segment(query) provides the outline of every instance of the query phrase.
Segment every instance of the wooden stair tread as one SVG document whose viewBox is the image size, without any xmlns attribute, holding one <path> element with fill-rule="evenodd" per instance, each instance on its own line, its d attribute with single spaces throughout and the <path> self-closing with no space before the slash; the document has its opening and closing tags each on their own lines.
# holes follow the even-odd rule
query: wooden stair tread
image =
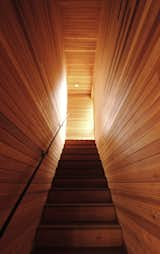
<svg viewBox="0 0 160 254">
<path fill-rule="evenodd" d="M 84 145 L 89 144 L 94 144 L 95 146 L 95 140 L 94 139 L 92 140 L 67 140 L 65 141 L 65 145 L 70 144 L 77 144 L 75 145 L 79 144 L 77 145 L 82 144 L 86 144 Z"/>
<path fill-rule="evenodd" d="M 88 225 L 86 224 L 82 225 L 76 224 L 72 224 L 74 225 L 42 225 L 38 228 L 37 232 L 36 241 L 38 246 L 45 246 L 68 247 L 102 247 L 121 246 L 122 244 L 122 236 L 121 229 L 119 225 L 104 225 L 96 224 Z"/>
<path fill-rule="evenodd" d="M 86 188 L 87 189 L 75 188 L 61 188 L 63 189 L 59 188 L 56 188 L 50 189 L 50 192 L 56 192 L 58 193 L 67 191 L 68 192 L 75 192 L 86 193 L 84 192 L 88 193 L 91 192 L 106 193 L 110 191 L 109 188 L 103 188 L 99 189 L 90 187 L 90 189 Z"/>
<path fill-rule="evenodd" d="M 70 223 L 66 224 L 52 224 L 50 225 L 46 224 L 42 224 L 37 228 L 40 229 L 51 229 L 49 230 L 56 229 L 71 229 L 76 230 L 83 229 L 81 230 L 86 229 L 121 229 L 120 225 L 118 224 L 116 223 L 118 222 L 112 223 L 101 223 L 97 222 L 96 224 L 96 222 L 89 224 L 91 223 L 74 223 L 68 224 Z"/>
<path fill-rule="evenodd" d="M 43 247 L 35 249 L 34 253 L 37 254 L 70 254 L 125 254 L 124 250 L 120 247 L 102 247 L 96 248 L 98 247 L 91 248 L 93 247 L 87 248 L 51 248 L 41 248 Z"/>
<path fill-rule="evenodd" d="M 76 204 L 71 203 L 67 203 L 63 202 L 65 203 L 46 203 L 45 207 L 58 207 L 56 206 L 61 207 L 67 207 L 65 206 L 70 207 L 79 207 L 77 206 L 84 207 L 82 206 L 87 207 L 97 207 L 95 206 L 102 207 L 113 207 L 113 203 L 74 203 Z"/>
<path fill-rule="evenodd" d="M 41 222 L 41 226 L 38 226 L 41 228 L 43 225 L 45 229 L 47 225 L 48 226 L 59 229 L 77 229 L 75 230 L 84 229 L 94 229 L 99 228 L 97 229 L 103 228 L 101 229 L 107 228 L 116 229 L 120 229 L 120 225 L 119 227 L 111 227 L 109 226 L 114 226 L 118 225 L 117 221 L 116 220 L 110 221 L 99 221 L 94 220 L 88 221 L 82 221 L 78 220 L 76 221 L 72 220 L 68 221 L 58 221 L 58 220 L 53 222 L 53 223 L 50 222 L 48 223 L 42 219 Z M 61 223 L 63 224 L 60 224 Z"/>
<path fill-rule="evenodd" d="M 68 162 L 71 163 L 75 161 L 76 162 L 77 164 L 77 160 L 78 161 L 82 163 L 86 162 L 89 163 L 96 163 L 96 162 L 101 164 L 101 160 L 99 158 L 93 159 L 95 160 L 91 159 L 87 159 L 87 157 L 85 160 L 85 157 L 82 161 L 82 159 L 77 159 L 75 160 L 74 157 L 73 158 L 68 160 L 68 159 L 61 159 L 60 163 L 63 164 L 61 163 L 68 161 L 66 162 L 70 161 Z"/>
<path fill-rule="evenodd" d="M 109 191 L 109 188 L 100 187 L 96 188 L 94 187 L 82 188 L 84 189 L 77 187 L 54 187 L 54 189 L 50 189 L 50 191 L 74 191 L 87 192 L 92 191 L 96 191 L 100 192 L 98 191 L 102 191 L 106 192 Z"/>
<path fill-rule="evenodd" d="M 87 161 L 83 161 L 81 160 L 77 165 L 77 161 L 75 159 L 72 163 L 68 160 L 65 160 L 63 163 L 59 164 L 58 163 L 57 171 L 60 170 L 72 169 L 79 170 L 99 170 L 97 171 L 101 170 L 103 173 L 103 169 L 102 166 L 99 162 L 95 164 L 92 162 L 94 161 L 90 162 L 86 160 Z"/>
<path fill-rule="evenodd" d="M 86 166 L 82 168 L 83 167 L 77 167 L 79 166 L 75 167 L 60 167 L 57 169 L 60 171 L 64 171 L 64 172 L 68 170 L 72 170 L 77 171 L 78 170 L 82 172 L 88 171 L 92 172 L 97 171 L 101 171 L 99 172 L 103 171 L 102 172 L 104 171 L 100 168 L 98 170 L 96 166 L 95 168 L 93 167 L 88 167 Z M 73 164 L 71 165 L 73 166 Z"/>
<path fill-rule="evenodd" d="M 90 177 L 94 178 L 93 177 L 95 178 L 103 176 L 103 173 L 99 172 L 93 174 L 92 172 L 85 172 L 82 174 L 81 172 L 75 171 L 69 171 L 65 173 L 63 172 L 56 173 L 56 177 L 62 177 L 60 178 L 64 177 L 62 178 L 68 177 L 72 178 L 79 177 L 83 178 L 87 177 L 86 178 Z"/>
<path fill-rule="evenodd" d="M 85 179 L 89 179 L 88 178 L 95 180 L 96 179 L 102 179 L 105 177 L 100 175 L 96 176 L 95 175 L 93 176 L 94 175 L 89 176 L 85 175 L 80 175 L 79 174 L 78 179 L 83 179 L 81 180 Z M 64 176 L 56 175 L 56 177 L 55 175 L 56 179 L 60 180 L 60 179 L 64 178 L 62 179 L 67 179 L 67 180 L 71 179 L 75 179 L 75 176 L 71 176 L 65 175 L 66 176 L 62 175 Z"/>
<path fill-rule="evenodd" d="M 78 155 L 89 156 L 87 155 L 99 156 L 99 155 L 96 149 L 91 148 L 89 149 L 90 148 L 86 149 L 73 149 L 69 148 L 71 149 L 67 149 L 67 151 L 62 152 L 61 157 L 62 158 L 64 157 L 62 156 L 69 155 L 74 155 L 72 156 Z"/>
<path fill-rule="evenodd" d="M 65 154 L 61 156 L 61 160 L 70 160 L 68 161 L 72 160 L 71 161 L 75 160 L 78 161 L 76 160 L 80 161 L 79 160 L 83 161 L 94 160 L 99 160 L 99 155 L 97 154 Z"/>
<path fill-rule="evenodd" d="M 80 187 L 78 185 L 77 189 L 76 187 L 65 187 L 61 186 L 63 187 L 59 186 L 58 187 L 54 187 L 55 192 L 56 191 L 61 190 L 70 191 L 74 190 L 72 191 L 77 190 L 82 190 L 83 192 L 83 190 L 87 191 L 88 189 L 88 191 L 93 190 L 93 189 L 92 185 L 90 188 L 90 186 L 86 187 L 87 186 L 83 187 L 84 186 Z M 99 186 L 94 189 L 96 190 L 104 190 L 104 188 L 100 186 Z"/>
<path fill-rule="evenodd" d="M 78 171 L 73 170 L 75 171 L 71 170 L 67 170 L 65 171 L 59 171 L 59 173 L 56 173 L 55 177 L 57 177 L 61 176 L 61 178 L 65 178 L 67 175 L 68 179 L 69 177 L 72 178 L 79 178 L 81 175 L 81 178 L 85 177 L 88 178 L 92 176 L 92 178 L 95 177 L 102 177 L 103 175 L 103 173 L 101 172 L 96 172 L 92 171 L 94 172 L 87 171 L 83 172 L 76 170 Z"/>
<path fill-rule="evenodd" d="M 64 154 L 76 154 L 74 153 L 79 154 L 98 154 L 97 149 L 95 149 L 95 147 L 88 148 L 90 147 L 86 148 L 80 148 L 82 147 L 72 148 L 71 147 L 66 149 L 65 149 L 61 152 Z"/>
<path fill-rule="evenodd" d="M 115 224 L 116 222 L 115 208 L 112 206 L 84 206 L 86 205 L 80 206 L 75 206 L 71 205 L 73 206 L 45 206 L 45 207 L 41 221 L 43 223 L 51 224 L 58 223 L 65 223 L 74 222 L 82 224 L 83 223 L 111 223 Z"/>
<path fill-rule="evenodd" d="M 87 180 L 87 178 L 85 179 L 73 178 L 75 179 L 71 178 L 73 179 L 65 179 L 67 178 L 62 179 L 64 178 L 58 179 L 55 178 L 53 182 L 54 183 L 58 182 L 59 181 L 63 182 L 63 181 L 67 182 L 66 181 L 70 182 L 68 181 L 75 183 L 73 182 L 87 183 L 85 182 L 90 183 L 95 182 L 99 183 L 103 183 L 107 184 L 107 182 L 104 178 L 103 176 L 102 178 L 94 179 L 90 178 L 92 179 L 88 178 Z"/>
<path fill-rule="evenodd" d="M 73 159 L 68 160 L 64 159 L 62 159 L 60 160 L 58 165 L 61 165 L 66 163 L 67 164 L 72 164 L 72 163 L 76 164 L 78 162 L 83 165 L 85 164 L 88 165 L 93 165 L 97 164 L 98 165 L 102 165 L 101 162 L 100 158 L 96 159 L 92 160 L 93 159 L 87 160 L 76 160 L 76 161 Z"/>
<path fill-rule="evenodd" d="M 102 188 L 106 188 L 107 186 L 107 182 L 105 180 L 99 179 L 87 179 L 83 178 L 79 179 L 80 178 L 76 179 L 78 178 L 68 179 L 63 178 L 61 179 L 55 179 L 53 183 L 52 182 L 52 187 L 56 188 L 61 187 L 70 187 L 87 188 L 95 188 L 93 187 L 100 188 L 98 187 Z"/>
<path fill-rule="evenodd" d="M 78 202 L 89 202 L 94 203 L 92 202 L 104 203 L 110 201 L 111 201 L 111 196 L 109 190 L 99 190 L 95 189 L 97 190 L 70 190 L 66 191 L 62 190 L 52 190 L 49 192 L 47 202 L 69 202 L 69 203 L 73 202 L 77 203 Z"/>
<path fill-rule="evenodd" d="M 96 149 L 95 146 L 95 144 L 78 144 L 80 145 L 72 144 L 66 144 L 68 145 L 64 145 L 64 149 L 66 150 L 69 149 L 77 149 L 75 150 L 82 149 L 87 150 L 92 149 Z"/>
</svg>

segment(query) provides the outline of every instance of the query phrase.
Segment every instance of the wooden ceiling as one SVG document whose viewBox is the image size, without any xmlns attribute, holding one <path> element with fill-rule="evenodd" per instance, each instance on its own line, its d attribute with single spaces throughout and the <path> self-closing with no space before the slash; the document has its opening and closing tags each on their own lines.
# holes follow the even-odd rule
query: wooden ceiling
<svg viewBox="0 0 160 254">
<path fill-rule="evenodd" d="M 83 94 L 87 95 L 91 94 L 93 77 L 97 37 L 99 18 L 101 4 L 101 0 L 60 0 L 59 3 L 61 8 L 63 20 L 64 32 L 64 45 L 66 61 L 68 92 L 70 94 Z M 74 86 L 78 83 L 77 87 Z"/>
</svg>

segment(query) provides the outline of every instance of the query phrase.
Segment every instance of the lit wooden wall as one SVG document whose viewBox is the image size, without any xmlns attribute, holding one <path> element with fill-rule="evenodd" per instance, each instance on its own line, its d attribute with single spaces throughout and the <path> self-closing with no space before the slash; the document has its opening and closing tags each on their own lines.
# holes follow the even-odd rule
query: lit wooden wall
<svg viewBox="0 0 160 254">
<path fill-rule="evenodd" d="M 99 20 L 101 5 L 101 0 L 60 0 L 58 2 L 62 12 L 62 19 L 64 31 L 64 46 L 66 63 L 67 77 L 67 84 L 69 97 L 68 112 L 70 115 L 68 120 L 67 129 L 67 138 L 76 139 L 91 139 L 94 137 L 93 132 L 91 125 L 93 125 L 93 116 L 91 120 L 92 112 L 91 114 L 87 111 L 92 111 L 91 93 L 93 84 L 93 78 L 95 59 L 97 36 Z"/>
<path fill-rule="evenodd" d="M 93 119 L 93 103 L 90 97 L 91 96 L 79 95 L 70 95 L 68 98 L 68 118 L 66 136 L 67 139 L 94 139 L 94 133 L 93 128 L 94 130 Z"/>
<path fill-rule="evenodd" d="M 0 226 L 2 226 L 15 202 L 40 159 L 41 151 L 45 151 L 51 140 L 57 128 L 64 118 L 66 114 L 66 87 L 64 66 L 63 45 L 63 36 L 61 30 L 61 15 L 56 1 L 27 1 L 16 1 L 2 0 L 0 4 Z M 18 209 L 12 221 L 0 242 L 0 252 L 4 254 L 9 254 L 13 253 L 20 254 L 26 254 L 30 252 L 36 226 L 39 220 L 40 212 L 48 191 L 61 151 L 64 142 L 65 132 L 65 128 L 63 128 L 53 144 L 50 151 L 33 183 L 21 205 Z"/>
<path fill-rule="evenodd" d="M 94 94 L 95 114 L 95 132 L 97 145 L 101 156 L 117 210 L 119 219 L 122 227 L 129 254 L 160 254 L 160 0 L 134 1 L 114 1 L 104 1 L 103 12 L 101 18 L 100 29 L 97 52 Z"/>
</svg>

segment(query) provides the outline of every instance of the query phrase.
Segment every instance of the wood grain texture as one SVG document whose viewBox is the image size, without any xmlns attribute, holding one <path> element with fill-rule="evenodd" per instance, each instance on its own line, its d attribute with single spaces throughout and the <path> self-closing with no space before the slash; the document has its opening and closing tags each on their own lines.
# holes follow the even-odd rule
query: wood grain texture
<svg viewBox="0 0 160 254">
<path fill-rule="evenodd" d="M 64 53 L 61 16 L 57 1 L 16 1 L 2 0 L 0 10 L 0 226 L 2 226 L 16 200 L 36 166 L 41 156 L 41 152 L 46 150 L 59 125 L 65 117 L 66 113 L 66 88 L 64 62 Z M 29 253 L 36 228 L 44 201 L 54 174 L 64 141 L 65 133 L 65 126 L 58 135 L 26 196 L 16 213 L 4 236 L 0 242 L 0 252 L 4 254 L 19 253 Z"/>
<path fill-rule="evenodd" d="M 69 114 L 67 125 L 66 138 L 69 139 L 94 139 L 94 135 L 93 130 L 94 126 L 93 125 L 93 104 L 91 99 L 90 96 L 84 95 L 70 95 L 68 98 L 68 116 Z"/>
<path fill-rule="evenodd" d="M 95 80 L 94 91 L 95 133 L 97 145 L 100 153 L 111 190 L 113 200 L 116 206 L 119 219 L 129 254 L 140 254 L 144 253 L 151 254 L 160 253 L 160 211 L 159 207 L 160 203 L 160 157 L 159 153 L 160 149 L 160 91 L 159 87 L 160 79 L 160 0 L 150 1 L 133 1 L 104 1 L 100 24 L 100 28 L 96 56 Z"/>
<path fill-rule="evenodd" d="M 90 1 L 82 0 L 61 0 L 58 2 L 61 10 L 63 19 L 62 20 L 63 24 L 64 36 L 64 49 L 66 65 L 68 93 L 69 94 L 68 113 L 72 112 L 69 117 L 67 128 L 67 139 L 89 139 L 93 138 L 92 122 L 91 115 L 88 111 L 92 110 L 89 96 L 91 97 L 92 90 L 96 48 L 97 36 L 101 6 L 102 0 L 94 0 Z M 80 95 L 82 97 L 75 97 Z"/>
<path fill-rule="evenodd" d="M 72 0 L 60 0 L 59 4 L 61 8 L 63 16 L 64 32 L 64 45 L 66 61 L 67 71 L 67 76 L 68 90 L 69 94 L 90 94 L 92 89 L 93 77 L 93 73 L 94 67 L 96 46 L 98 26 L 99 22 L 99 16 L 101 4 L 101 0 L 91 0 L 93 1 L 79 0 L 74 1 Z M 76 83 L 80 84 L 78 88 L 74 87 Z"/>
</svg>

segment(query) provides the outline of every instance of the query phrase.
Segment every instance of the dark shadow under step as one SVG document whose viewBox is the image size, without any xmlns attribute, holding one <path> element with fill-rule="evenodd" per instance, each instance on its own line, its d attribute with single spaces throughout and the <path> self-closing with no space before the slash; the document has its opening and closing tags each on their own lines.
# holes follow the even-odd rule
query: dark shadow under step
<svg viewBox="0 0 160 254">
<path fill-rule="evenodd" d="M 102 222 L 106 223 L 107 222 L 111 222 L 116 220 L 115 209 L 112 204 L 104 205 L 91 204 L 91 205 L 84 204 L 74 205 L 69 205 L 65 204 L 68 206 L 62 205 L 58 206 L 60 205 L 52 204 L 54 205 L 46 205 L 44 209 L 42 218 L 41 223 L 46 224 L 64 223 L 71 222 L 69 223 L 82 222 Z"/>
<path fill-rule="evenodd" d="M 80 153 L 70 154 L 66 153 L 62 155 L 61 158 L 63 160 L 83 160 L 81 161 L 90 160 L 97 160 L 99 159 L 99 155 L 97 154 L 86 154 L 88 153 L 84 154 L 78 154 Z"/>
<path fill-rule="evenodd" d="M 69 177 L 73 178 L 73 177 L 75 178 L 84 177 L 88 178 L 93 177 L 103 177 L 104 175 L 105 174 L 101 171 L 96 170 L 92 169 L 81 170 L 71 169 L 59 169 L 56 173 L 55 177 L 60 177 L 65 178 L 66 176 Z"/>
<path fill-rule="evenodd" d="M 50 247 L 52 248 L 37 248 L 34 253 L 35 254 L 125 254 L 125 253 L 121 247 L 111 247 L 93 248 L 54 248 Z"/>
<path fill-rule="evenodd" d="M 88 224 L 81 225 L 83 224 L 76 224 L 72 225 L 41 225 L 38 229 L 36 237 L 36 246 L 41 247 L 77 247 L 108 247 L 115 246 L 113 247 L 121 246 L 122 244 L 122 236 L 121 229 L 119 225 L 98 224 L 86 225 Z"/>
<path fill-rule="evenodd" d="M 84 146 L 83 148 L 82 148 L 78 146 L 77 148 L 75 147 L 71 148 L 73 147 L 66 148 L 68 149 L 63 149 L 62 154 L 62 155 L 65 154 L 96 154 L 97 156 L 98 152 L 95 146 L 93 147 L 88 148 Z"/>
<path fill-rule="evenodd" d="M 86 145 L 84 146 L 89 145 L 94 145 L 95 147 L 95 140 L 66 140 L 65 143 L 65 145 L 79 145 L 77 146 L 82 145 Z"/>
<path fill-rule="evenodd" d="M 106 178 L 98 178 L 100 179 L 94 178 L 96 179 L 88 178 L 80 178 L 82 179 L 77 178 L 73 179 L 75 178 L 67 179 L 64 178 L 58 179 L 56 177 L 53 183 L 53 187 L 63 187 L 67 188 L 69 187 L 74 188 L 72 187 L 83 188 L 103 188 L 107 187 L 107 183 L 105 179 Z"/>
<path fill-rule="evenodd" d="M 63 167 L 64 169 L 67 168 L 81 169 L 85 168 L 84 169 L 88 168 L 93 169 L 93 168 L 99 170 L 97 169 L 101 169 L 103 171 L 102 165 L 100 160 L 60 160 L 60 162 L 59 162 L 57 170 L 58 170 Z"/>
<path fill-rule="evenodd" d="M 100 190 L 95 189 L 97 190 L 92 189 L 88 190 L 74 190 L 76 189 L 70 190 L 54 190 L 54 189 L 49 192 L 47 203 L 64 203 L 62 202 L 68 203 L 84 203 L 104 203 L 111 202 L 111 197 L 110 192 L 108 189 Z"/>
</svg>

